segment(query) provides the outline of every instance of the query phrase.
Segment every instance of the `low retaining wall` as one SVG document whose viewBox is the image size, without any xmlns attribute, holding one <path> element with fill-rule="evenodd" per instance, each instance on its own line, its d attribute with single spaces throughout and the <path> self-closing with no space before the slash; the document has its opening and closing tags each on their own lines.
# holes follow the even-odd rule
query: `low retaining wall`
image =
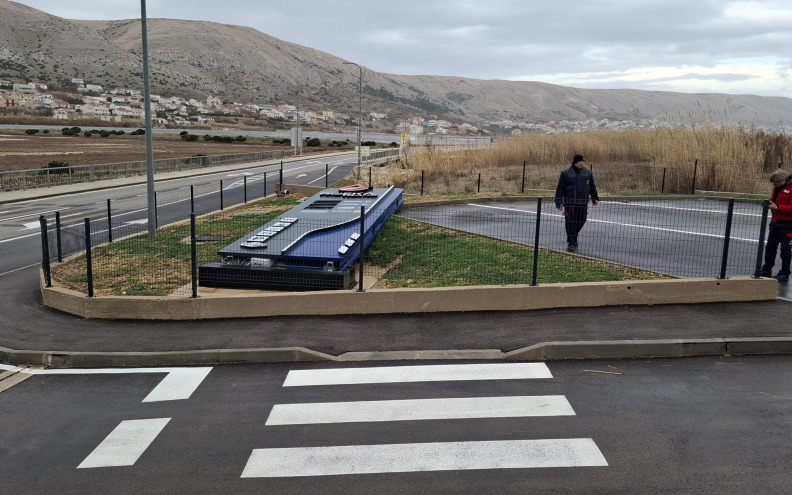
<svg viewBox="0 0 792 495">
<path fill-rule="evenodd" d="M 350 291 L 279 292 L 237 291 L 201 295 L 197 298 L 154 297 L 150 296 L 112 296 L 88 298 L 84 294 L 57 287 L 45 288 L 41 272 L 41 292 L 46 306 L 81 317 L 96 319 L 188 320 L 277 316 L 416 313 L 431 312 L 498 311 L 530 310 L 551 308 L 629 305 L 683 304 L 772 300 L 776 298 L 778 283 L 775 279 L 738 277 L 722 280 L 709 278 L 608 282 L 550 284 L 538 286 L 523 285 L 406 289 L 370 289 L 364 292 Z"/>
</svg>

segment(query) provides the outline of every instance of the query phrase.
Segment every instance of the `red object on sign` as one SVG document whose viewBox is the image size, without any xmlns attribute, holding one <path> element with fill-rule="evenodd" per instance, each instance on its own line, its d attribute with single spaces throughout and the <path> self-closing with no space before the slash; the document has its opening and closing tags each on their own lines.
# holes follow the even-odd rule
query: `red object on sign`
<svg viewBox="0 0 792 495">
<path fill-rule="evenodd" d="M 339 191 L 342 192 L 363 192 L 368 190 L 368 187 L 362 184 L 357 183 L 359 184 L 354 184 L 352 185 L 339 187 Z"/>
</svg>

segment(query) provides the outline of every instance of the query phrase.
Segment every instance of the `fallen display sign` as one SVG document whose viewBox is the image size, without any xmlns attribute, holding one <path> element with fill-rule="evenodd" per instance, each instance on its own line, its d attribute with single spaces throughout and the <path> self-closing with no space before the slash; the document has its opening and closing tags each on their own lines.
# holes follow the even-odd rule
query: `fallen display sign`
<svg viewBox="0 0 792 495">
<path fill-rule="evenodd" d="M 293 290 L 348 289 L 355 285 L 355 264 L 359 257 L 361 241 L 364 249 L 368 247 L 388 218 L 401 207 L 403 190 L 395 188 L 368 188 L 359 184 L 343 188 L 323 190 L 290 210 L 218 251 L 221 261 L 205 264 L 199 267 L 199 285 L 206 287 Z M 361 207 L 365 207 L 363 234 L 361 235 Z"/>
</svg>

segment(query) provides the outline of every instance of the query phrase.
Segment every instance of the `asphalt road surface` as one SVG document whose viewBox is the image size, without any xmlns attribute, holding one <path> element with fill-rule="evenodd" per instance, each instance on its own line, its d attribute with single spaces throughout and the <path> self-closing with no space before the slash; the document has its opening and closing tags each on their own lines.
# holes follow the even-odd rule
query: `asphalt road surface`
<svg viewBox="0 0 792 495">
<path fill-rule="evenodd" d="M 491 363 L 285 364 L 125 370 L 53 370 L 31 375 L 0 394 L 0 493 L 45 493 L 192 493 L 347 493 L 580 493 L 591 494 L 788 493 L 792 404 L 792 356 L 531 363 Z"/>
<path fill-rule="evenodd" d="M 0 204 L 0 275 L 41 262 L 40 214 L 47 218 L 50 235 L 54 235 L 55 213 L 59 213 L 62 229 L 63 255 L 84 249 L 84 218 L 91 218 L 94 235 L 108 235 L 107 204 L 109 199 L 113 227 L 117 237 L 122 230 L 126 236 L 135 228 L 144 232 L 147 228 L 147 204 L 145 183 L 130 186 L 10 203 Z M 191 207 L 191 185 L 194 211 L 198 215 L 220 210 L 222 189 L 222 206 L 227 207 L 262 197 L 266 194 L 274 194 L 280 180 L 280 163 L 256 168 L 156 182 L 158 226 L 164 225 L 189 218 Z M 334 157 L 316 158 L 283 162 L 283 183 L 324 186 L 327 172 L 327 182 L 331 183 L 344 177 L 357 162 L 354 154 L 342 154 Z"/>
</svg>

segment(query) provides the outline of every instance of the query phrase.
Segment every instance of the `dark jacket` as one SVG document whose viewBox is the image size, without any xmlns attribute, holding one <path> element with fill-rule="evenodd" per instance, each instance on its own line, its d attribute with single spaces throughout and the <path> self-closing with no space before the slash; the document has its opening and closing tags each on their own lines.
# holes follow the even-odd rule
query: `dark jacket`
<svg viewBox="0 0 792 495">
<path fill-rule="evenodd" d="M 595 201 L 599 201 L 599 199 L 592 172 L 583 166 L 580 170 L 571 165 L 569 168 L 561 172 L 556 191 L 555 200 L 556 208 L 562 204 L 566 206 L 581 206 L 586 207 L 590 198 Z"/>
<path fill-rule="evenodd" d="M 771 195 L 771 201 L 778 206 L 778 210 L 772 210 L 772 222 L 792 223 L 792 176 L 789 176 L 785 184 L 774 188 Z"/>
</svg>

